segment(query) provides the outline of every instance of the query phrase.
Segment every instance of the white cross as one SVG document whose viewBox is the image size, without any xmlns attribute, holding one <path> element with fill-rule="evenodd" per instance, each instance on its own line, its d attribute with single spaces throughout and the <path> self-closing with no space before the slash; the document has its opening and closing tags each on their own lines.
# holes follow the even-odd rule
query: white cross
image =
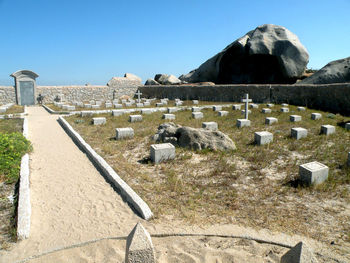
<svg viewBox="0 0 350 263">
<path fill-rule="evenodd" d="M 249 99 L 249 94 L 246 94 L 245 97 L 245 99 L 242 99 L 242 102 L 245 102 L 245 119 L 248 120 L 248 103 L 253 101 L 251 100 L 253 99 Z"/>
<path fill-rule="evenodd" d="M 142 102 L 141 101 L 140 97 L 142 94 L 139 89 L 136 94 L 138 97 L 138 103 Z"/>
</svg>

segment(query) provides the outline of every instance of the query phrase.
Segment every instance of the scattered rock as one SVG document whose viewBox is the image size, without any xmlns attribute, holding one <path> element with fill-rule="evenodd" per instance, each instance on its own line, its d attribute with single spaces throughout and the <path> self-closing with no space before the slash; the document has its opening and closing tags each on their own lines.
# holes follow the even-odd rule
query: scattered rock
<svg viewBox="0 0 350 263">
<path fill-rule="evenodd" d="M 311 76 L 299 82 L 298 84 L 320 84 L 339 83 L 343 83 L 350 82 L 350 57 L 349 57 L 342 59 L 334 61 L 333 61 L 329 63 L 321 69 L 319 70 Z"/>
<path fill-rule="evenodd" d="M 176 85 L 181 84 L 181 80 L 174 76 L 175 75 L 161 74 L 156 74 L 154 80 L 163 85 Z"/>
<path fill-rule="evenodd" d="M 124 77 L 131 80 L 137 81 L 141 84 L 142 83 L 142 79 L 136 75 L 135 75 L 131 73 L 126 73 L 125 72 Z"/>
<path fill-rule="evenodd" d="M 147 79 L 147 80 L 144 85 L 159 85 L 161 84 L 153 79 Z"/>
<path fill-rule="evenodd" d="M 226 134 L 219 131 L 214 131 L 201 128 L 182 127 L 173 123 L 164 123 L 159 126 L 157 134 L 153 136 L 153 140 L 158 141 L 156 142 L 172 143 L 173 145 L 191 149 L 196 150 L 210 149 L 215 151 L 218 150 L 222 151 L 233 150 L 237 149 L 234 143 Z"/>
<path fill-rule="evenodd" d="M 318 263 L 317 259 L 316 259 L 311 251 L 303 242 L 299 242 L 296 246 L 290 249 L 287 253 L 283 255 L 280 262 L 283 263 Z"/>
<path fill-rule="evenodd" d="M 181 81 L 194 82 L 211 82 L 224 84 L 237 83 L 235 84 L 248 83 L 254 83 L 258 84 L 267 83 L 295 83 L 297 79 L 301 77 L 306 68 L 309 58 L 306 48 L 302 45 L 297 36 L 284 27 L 270 24 L 265 24 L 251 31 L 228 46 L 222 51 L 202 64 L 198 69 L 194 70 L 187 74 L 180 77 Z"/>
</svg>

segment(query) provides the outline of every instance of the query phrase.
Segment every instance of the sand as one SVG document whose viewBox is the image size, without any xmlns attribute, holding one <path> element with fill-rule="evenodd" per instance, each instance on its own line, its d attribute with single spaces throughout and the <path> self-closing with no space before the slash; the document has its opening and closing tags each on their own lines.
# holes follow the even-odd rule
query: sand
<svg viewBox="0 0 350 263">
<path fill-rule="evenodd" d="M 110 237 L 126 237 L 137 222 L 141 222 L 151 234 L 174 233 L 217 234 L 247 236 L 268 240 L 292 246 L 302 240 L 308 244 L 314 251 L 324 256 L 319 258 L 321 262 L 344 262 L 348 260 L 332 251 L 330 247 L 305 237 L 284 235 L 283 233 L 272 233 L 266 230 L 256 230 L 233 225 L 194 226 L 187 223 L 163 219 L 160 223 L 146 222 L 137 216 L 96 169 L 85 155 L 66 134 L 57 121 L 58 115 L 49 115 L 42 107 L 28 107 L 29 138 L 33 144 L 34 150 L 30 155 L 30 165 L 31 201 L 32 205 L 31 230 L 29 239 L 17 243 L 8 251 L 0 251 L 0 262 L 123 262 L 125 254 L 125 240 L 117 240 L 107 239 L 85 244 L 83 242 Z M 279 257 L 289 249 L 279 246 L 260 243 L 242 238 L 199 237 L 152 237 L 158 262 L 279 262 Z M 47 251 L 56 251 L 45 255 Z M 330 260 L 337 257 L 338 261 Z"/>
</svg>

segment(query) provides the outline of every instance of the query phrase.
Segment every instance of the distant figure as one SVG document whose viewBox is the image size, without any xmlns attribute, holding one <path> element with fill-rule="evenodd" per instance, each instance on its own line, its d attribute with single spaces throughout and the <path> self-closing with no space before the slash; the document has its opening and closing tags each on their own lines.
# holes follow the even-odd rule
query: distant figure
<svg viewBox="0 0 350 263">
<path fill-rule="evenodd" d="M 40 94 L 42 93 L 40 93 L 37 98 L 38 103 L 41 105 L 42 105 L 42 103 L 44 98 L 45 97 Z"/>
</svg>

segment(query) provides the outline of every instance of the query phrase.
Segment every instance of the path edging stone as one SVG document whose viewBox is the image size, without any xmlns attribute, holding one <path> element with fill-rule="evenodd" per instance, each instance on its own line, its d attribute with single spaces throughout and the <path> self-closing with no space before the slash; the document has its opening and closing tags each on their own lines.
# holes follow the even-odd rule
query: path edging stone
<svg viewBox="0 0 350 263">
<path fill-rule="evenodd" d="M 106 161 L 92 149 L 92 147 L 88 144 L 85 141 L 70 125 L 61 115 L 58 120 L 58 121 L 71 138 L 84 150 L 90 159 L 92 159 L 104 175 L 120 192 L 121 194 L 132 207 L 140 214 L 143 219 L 148 220 L 153 217 L 153 214 L 146 202 L 144 202 L 130 186 L 124 181 L 120 177 Z"/>
</svg>

